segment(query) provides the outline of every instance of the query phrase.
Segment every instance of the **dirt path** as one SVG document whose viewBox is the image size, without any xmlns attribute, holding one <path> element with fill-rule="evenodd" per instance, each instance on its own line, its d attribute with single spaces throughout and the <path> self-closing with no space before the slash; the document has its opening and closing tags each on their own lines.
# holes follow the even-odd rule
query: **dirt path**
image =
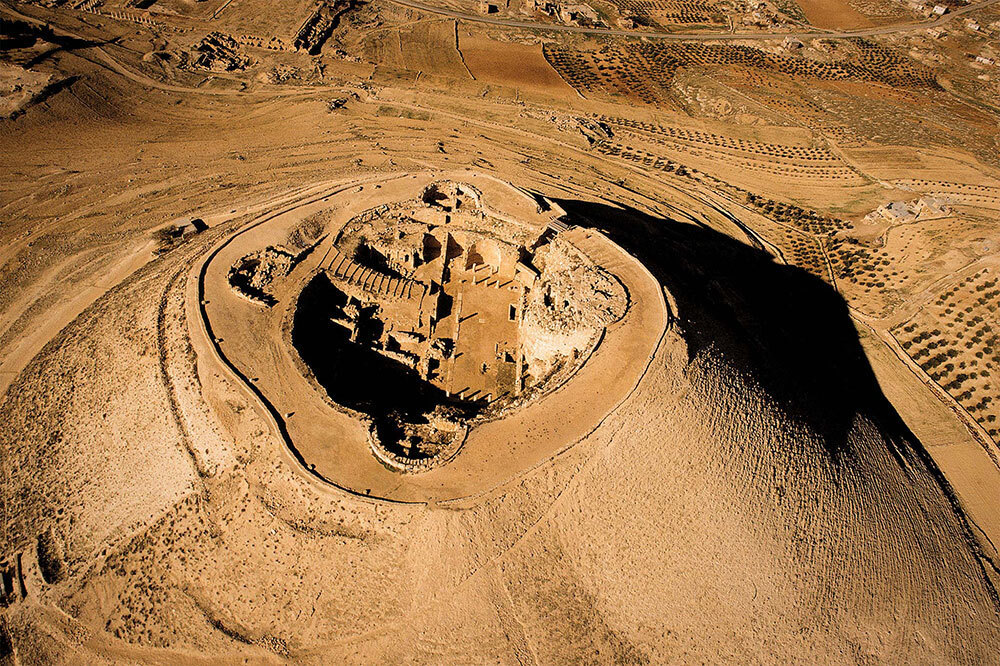
<svg viewBox="0 0 1000 666">
<path fill-rule="evenodd" d="M 100 46 L 90 46 L 76 51 L 79 56 L 88 51 L 94 53 L 100 63 L 128 79 L 145 87 L 170 92 L 222 96 L 236 96 L 259 95 L 278 97 L 289 97 L 306 95 L 315 91 L 310 89 L 295 90 L 279 89 L 260 91 L 228 90 L 218 90 L 168 84 L 127 68 L 116 58 Z M 78 33 L 56 26 L 51 23 L 20 12 L 8 6 L 0 4 L 0 11 L 23 21 L 39 26 L 47 26 L 56 35 L 89 42 L 88 38 Z"/>
<path fill-rule="evenodd" d="M 0 395 L 4 394 L 17 376 L 48 342 L 56 336 L 90 305 L 153 259 L 154 242 L 150 240 L 134 249 L 114 263 L 88 286 L 70 295 L 45 312 L 43 316 L 32 323 L 30 330 L 14 346 L 5 350 L 0 365 Z M 48 286 L 70 262 L 66 260 L 55 265 L 28 291 L 0 317 L 0 331 L 6 331 L 14 322 L 18 314 L 25 311 L 43 292 L 43 287 Z M 306 188 L 298 188 L 272 200 L 243 206 L 232 212 L 209 214 L 202 217 L 212 226 L 240 214 L 254 213 L 288 201 L 302 195 Z"/>
<path fill-rule="evenodd" d="M 568 421 L 580 422 L 588 426 L 567 444 L 530 467 L 521 470 L 501 482 L 477 493 L 441 503 L 453 507 L 468 506 L 470 502 L 489 495 L 533 470 L 551 462 L 591 435 L 629 400 L 641 383 L 661 348 L 673 315 L 664 298 L 661 285 L 642 263 L 598 231 L 576 227 L 565 233 L 565 238 L 601 266 L 608 269 L 626 285 L 629 293 L 630 306 L 625 318 L 609 327 L 602 342 L 569 383 L 546 398 L 551 403 L 546 410 L 537 403 L 531 409 L 473 432 L 466 446 L 474 443 L 474 438 L 510 442 L 529 433 L 544 439 Z M 579 415 L 593 406 L 587 404 L 586 394 L 610 392 L 622 395 L 599 419 L 592 413 L 586 416 Z M 634 375 L 628 372 L 628 365 L 641 364 L 641 371 Z M 561 405 L 559 419 L 551 419 L 552 407 Z"/>
<path fill-rule="evenodd" d="M 861 335 L 861 341 L 876 376 L 887 397 L 934 462 L 949 486 L 946 490 L 956 496 L 962 512 L 979 538 L 982 554 L 992 568 L 1000 573 L 1000 553 L 996 550 L 1000 540 L 1000 514 L 997 510 L 996 490 L 1000 485 L 1000 464 L 995 446 L 976 421 L 942 388 L 928 376 L 901 348 L 895 338 L 854 311 L 850 314 L 861 330 L 871 335 Z"/>
<path fill-rule="evenodd" d="M 989 255 L 971 261 L 934 281 L 919 291 L 910 296 L 905 303 L 889 315 L 884 317 L 869 317 L 872 321 L 888 330 L 895 328 L 906 323 L 912 318 L 924 307 L 940 296 L 947 287 L 960 281 L 984 268 L 992 268 L 1000 273 L 1000 260 L 997 256 Z M 886 232 L 886 236 L 890 232 L 896 227 L 891 227 Z"/>
<path fill-rule="evenodd" d="M 961 16 L 995 4 L 1000 0 L 985 0 L 953 11 L 933 21 L 913 22 L 858 30 L 834 32 L 819 30 L 802 32 L 750 33 L 717 33 L 713 34 L 682 32 L 675 33 L 593 28 L 503 19 L 463 13 L 410 0 L 388 0 L 397 5 L 458 20 L 513 28 L 598 35 L 684 41 L 727 41 L 784 39 L 788 37 L 800 39 L 818 38 L 829 39 L 846 39 L 921 30 L 943 25 Z M 313 90 L 269 90 L 265 91 L 213 90 L 167 84 L 125 67 L 121 62 L 98 45 L 83 50 L 94 52 L 98 60 L 109 68 L 130 80 L 146 87 L 170 92 L 225 96 L 265 95 L 285 97 L 310 94 Z M 48 26 L 58 35 L 86 41 L 86 37 L 72 31 L 54 26 L 50 23 L 20 12 L 7 5 L 0 4 L 0 12 L 39 26 Z"/>
<path fill-rule="evenodd" d="M 379 465 L 364 442 L 355 442 L 352 428 L 345 428 L 322 400 L 316 400 L 314 388 L 297 376 L 287 356 L 289 352 L 267 345 L 260 358 L 249 358 L 233 333 L 241 317 L 220 304 L 227 298 L 214 287 L 228 260 L 222 253 L 239 254 L 251 246 L 236 245 L 251 231 L 257 239 L 269 233 L 262 225 L 332 197 L 334 192 L 311 196 L 261 217 L 218 245 L 198 269 L 199 330 L 191 332 L 226 369 L 226 374 L 243 386 L 254 399 L 294 468 L 311 482 L 367 499 L 381 498 L 407 502 L 439 501 L 476 496 L 505 484 L 568 449 L 619 408 L 642 379 L 670 318 L 659 284 L 640 263 L 597 232 L 576 230 L 567 238 L 621 278 L 629 290 L 631 307 L 623 320 L 608 328 L 604 342 L 570 382 L 504 419 L 481 425 L 472 431 L 460 457 L 448 465 L 420 475 L 404 488 L 399 477 Z M 249 374 L 262 363 L 273 369 L 259 376 Z M 363 199 L 351 201 L 350 209 L 371 205 Z M 370 178 L 337 188 L 336 192 L 343 192 Z M 380 176 L 383 187 L 389 178 Z"/>
<path fill-rule="evenodd" d="M 959 421 L 963 423 L 989 456 L 994 466 L 1000 470 L 1000 454 L 993 443 L 992 439 L 978 422 L 969 414 L 967 410 L 921 368 L 903 349 L 893 335 L 879 325 L 877 320 L 869 317 L 849 306 L 852 319 L 861 324 L 879 338 L 889 348 L 902 364 L 910 370 L 913 375 L 929 388 L 932 393 L 951 410 Z"/>
<path fill-rule="evenodd" d="M 72 265 L 79 257 L 67 256 L 54 264 L 47 270 L 27 289 L 0 314 L 0 336 L 5 335 L 20 317 L 24 315 L 34 303 L 44 296 L 46 290 L 66 268 Z M 3 350 L 0 354 L 0 359 L 6 357 L 8 350 Z M 0 360 L 0 368 L 4 361 Z"/>
</svg>

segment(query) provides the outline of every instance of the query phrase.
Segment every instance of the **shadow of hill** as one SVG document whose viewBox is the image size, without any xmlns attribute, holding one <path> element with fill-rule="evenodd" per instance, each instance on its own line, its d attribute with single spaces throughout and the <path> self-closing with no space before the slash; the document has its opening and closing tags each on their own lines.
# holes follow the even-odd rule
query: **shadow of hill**
<svg viewBox="0 0 1000 666">
<path fill-rule="evenodd" d="M 70 52 L 91 47 L 114 43 L 118 40 L 89 40 L 58 34 L 49 26 L 37 26 L 23 21 L 0 18 L 0 51 L 9 51 L 30 48 L 40 40 L 53 46 L 32 56 L 20 65 L 27 69 L 39 64 L 61 52 Z"/>
<path fill-rule="evenodd" d="M 933 470 L 934 466 L 882 392 L 862 348 L 844 300 L 830 285 L 800 268 L 779 264 L 768 254 L 707 227 L 652 217 L 639 211 L 583 201 L 557 200 L 576 225 L 598 229 L 642 262 L 671 293 L 677 304 L 679 324 L 693 358 L 711 347 L 759 384 L 787 413 L 819 434 L 830 461 L 836 465 L 848 464 L 853 455 L 848 438 L 858 413 L 879 425 L 891 454 L 905 470 L 917 459 Z"/>
</svg>

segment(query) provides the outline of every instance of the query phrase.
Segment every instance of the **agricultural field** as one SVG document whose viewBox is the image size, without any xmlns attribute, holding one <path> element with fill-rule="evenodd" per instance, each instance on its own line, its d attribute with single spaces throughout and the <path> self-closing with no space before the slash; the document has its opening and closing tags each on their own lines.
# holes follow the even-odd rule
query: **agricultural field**
<svg viewBox="0 0 1000 666">
<path fill-rule="evenodd" d="M 994 441 L 1000 439 L 1000 409 L 997 404 L 997 370 L 1000 366 L 1000 321 L 998 317 L 1000 292 L 996 266 L 986 266 L 956 282 L 904 323 L 892 330 L 909 356 L 972 415 Z"/>
</svg>

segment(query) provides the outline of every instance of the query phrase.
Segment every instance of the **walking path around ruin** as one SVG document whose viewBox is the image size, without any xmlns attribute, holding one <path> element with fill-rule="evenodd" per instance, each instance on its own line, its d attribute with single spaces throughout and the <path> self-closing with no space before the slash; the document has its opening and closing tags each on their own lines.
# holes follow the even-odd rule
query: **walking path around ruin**
<svg viewBox="0 0 1000 666">
<path fill-rule="evenodd" d="M 123 65 L 114 57 L 99 47 L 90 47 L 100 52 L 100 60 L 113 71 L 140 85 L 172 92 L 191 92 L 218 95 L 254 95 L 253 91 L 209 90 L 165 84 L 131 70 Z M 952 12 L 933 22 L 899 25 L 867 30 L 837 33 L 811 33 L 806 37 L 840 39 L 871 34 L 874 29 L 883 33 L 925 29 L 939 25 L 963 14 L 994 4 L 1000 0 L 986 0 Z M 705 35 L 662 34 L 664 39 L 725 40 L 754 39 L 767 40 L 801 35 L 786 33 L 770 35 L 758 34 L 736 35 Z M 498 125 L 462 114 L 446 112 L 423 104 L 410 104 L 394 101 L 395 105 L 420 110 L 482 126 L 500 129 Z M 389 0 L 414 8 L 445 15 L 456 14 L 453 18 L 478 22 L 503 24 L 503 20 L 463 14 L 443 10 L 407 0 Z M 515 130 L 515 133 L 552 143 L 571 150 L 586 153 L 575 146 L 551 137 L 524 130 Z M 543 30 L 548 29 L 559 30 L 573 28 L 573 26 L 550 26 L 534 23 L 514 22 L 510 27 L 524 27 Z M 39 25 L 45 22 L 17 11 L 5 5 L 0 5 L 2 11 Z M 950 395 L 944 400 L 950 409 L 968 414 Z M 320 91 L 314 88 L 288 92 L 287 95 L 306 96 Z M 82 36 L 71 31 L 52 26 L 57 34 L 83 39 Z M 625 36 L 642 37 L 657 37 L 653 33 L 613 31 L 629 33 Z M 8 384 L 16 376 L 16 372 L 5 372 L 0 377 Z M 258 94 L 281 95 L 282 91 L 257 91 Z M 586 32 L 588 29 L 576 29 L 572 32 Z M 629 165 L 623 165 L 630 170 L 640 172 Z M 923 379 L 918 375 L 914 375 L 918 380 Z M 512 128 L 503 128 L 510 132 Z"/>
<path fill-rule="evenodd" d="M 153 242 L 147 242 L 122 257 L 110 267 L 101 280 L 84 290 L 69 295 L 54 306 L 45 311 L 43 324 L 34 328 L 9 349 L 5 349 L 0 364 L 0 395 L 4 395 L 20 373 L 48 342 L 56 336 L 94 302 L 130 276 L 152 259 Z M 22 301 L 26 303 L 33 297 L 37 297 L 39 288 L 22 296 Z M 57 271 L 50 271 L 51 280 L 56 280 Z"/>
<path fill-rule="evenodd" d="M 767 242 L 747 224 L 739 222 L 725 208 L 724 204 L 710 199 L 719 199 L 732 205 L 747 210 L 740 202 L 721 192 L 712 192 L 706 188 L 694 187 L 688 191 L 666 181 L 662 181 L 662 185 L 672 187 L 677 193 L 691 198 L 708 207 L 721 216 L 727 219 L 744 234 L 748 242 L 766 248 L 782 262 L 787 263 L 780 251 L 771 243 Z M 550 136 L 544 136 L 528 130 L 516 128 L 501 128 L 498 124 L 457 113 L 443 111 L 430 106 L 413 103 L 406 103 L 395 101 L 395 105 L 432 113 L 486 128 L 499 129 L 546 142 L 577 153 L 588 154 L 587 151 Z M 940 394 L 934 393 L 948 409 L 958 414 L 965 414 L 960 420 L 963 424 L 976 421 L 956 399 L 946 392 Z M 887 350 L 892 350 L 892 344 L 882 337 L 891 334 L 879 327 L 875 329 Z M 917 381 L 924 382 L 925 372 L 915 372 L 908 364 L 906 368 Z M 637 174 L 642 174 L 641 169 L 618 159 L 624 168 Z M 969 430 L 969 436 L 979 447 L 981 443 L 979 431 Z M 857 319 L 861 325 L 868 327 L 870 323 Z M 994 456 L 990 453 L 990 461 L 996 466 Z M 852 317 L 857 313 L 851 309 Z"/>
<path fill-rule="evenodd" d="M 587 27 L 497 18 L 460 12 L 430 5 L 412 0 L 388 0 L 397 5 L 464 21 L 513 28 L 591 35 L 683 41 L 726 41 L 796 39 L 847 39 L 907 32 L 932 28 L 943 25 L 961 16 L 994 4 L 1000 0 L 986 0 L 951 11 L 938 19 L 847 31 L 828 32 L 820 30 L 802 32 L 734 33 L 706 33 L 647 31 Z"/>
<path fill-rule="evenodd" d="M 1000 0 L 986 0 L 954 10 L 933 21 L 922 21 L 849 31 L 830 32 L 821 30 L 800 32 L 742 33 L 706 33 L 643 31 L 606 28 L 593 28 L 496 18 L 460 12 L 430 5 L 412 0 L 387 0 L 403 7 L 464 21 L 511 28 L 592 35 L 679 41 L 693 41 L 718 42 L 752 40 L 768 41 L 788 38 L 799 39 L 847 39 L 922 30 L 944 25 L 961 16 L 995 4 Z M 125 67 L 118 59 L 100 46 L 95 45 L 88 48 L 94 51 L 101 63 L 127 78 L 144 86 L 169 92 L 205 94 L 219 96 L 235 96 L 259 93 L 262 91 L 217 90 L 167 84 Z M 0 11 L 32 24 L 49 27 L 57 35 L 87 41 L 83 35 L 23 13 L 5 4 L 0 4 Z M 307 90 L 266 91 L 271 95 L 298 96 L 312 92 Z"/>
<path fill-rule="evenodd" d="M 264 418 L 273 436 L 283 443 L 280 447 L 291 468 L 314 488 L 327 492 L 338 492 L 347 494 L 359 499 L 375 503 L 414 504 L 410 502 L 371 497 L 335 482 L 311 468 L 290 439 L 284 417 L 244 373 L 239 370 L 222 349 L 222 339 L 215 337 L 206 307 L 205 282 L 208 266 L 216 256 L 243 234 L 253 230 L 274 219 L 303 207 L 323 200 L 357 185 L 381 179 L 377 176 L 372 178 L 350 180 L 333 185 L 326 183 L 311 189 L 292 202 L 285 201 L 219 241 L 203 260 L 195 264 L 192 273 L 195 290 L 198 316 L 192 318 L 198 325 L 190 330 L 192 341 L 198 343 L 198 347 L 210 351 L 212 358 L 237 386 L 241 387 L 253 405 L 260 407 L 255 411 Z"/>
<path fill-rule="evenodd" d="M 1000 164 L 1000 0 L 934 0 L 918 11 L 902 0 L 624 1 L 577 6 L 436 0 L 265 2 L 222 0 L 0 0 L 0 22 L 10 23 L 0 79 L 6 181 L 0 189 L 0 395 L 5 403 L 0 476 L 0 663 L 489 663 L 843 661 L 994 663 L 1000 651 Z"/>
</svg>

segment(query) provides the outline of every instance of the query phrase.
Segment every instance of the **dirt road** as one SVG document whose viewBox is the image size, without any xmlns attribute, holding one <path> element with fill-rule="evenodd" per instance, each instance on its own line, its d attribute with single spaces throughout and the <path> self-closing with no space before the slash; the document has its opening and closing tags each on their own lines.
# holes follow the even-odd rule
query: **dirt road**
<svg viewBox="0 0 1000 666">
<path fill-rule="evenodd" d="M 819 38 L 828 39 L 846 39 L 921 30 L 943 25 L 961 16 L 994 4 L 1000 0 L 985 0 L 953 11 L 935 20 L 914 22 L 848 31 L 837 31 L 833 32 L 822 30 L 792 32 L 708 33 L 642 31 L 605 28 L 589 28 L 577 26 L 513 20 L 463 13 L 410 0 L 388 0 L 396 5 L 466 21 L 514 28 L 595 35 L 625 37 L 638 37 L 662 40 L 691 41 L 731 41 L 784 39 L 788 37 L 799 39 Z"/>
<path fill-rule="evenodd" d="M 119 284 L 152 259 L 153 242 L 148 242 L 134 249 L 108 268 L 93 285 L 74 293 L 47 310 L 42 317 L 33 322 L 32 329 L 4 354 L 0 363 L 0 395 L 5 394 L 12 382 L 45 345 L 100 297 Z M 18 312 L 27 307 L 28 298 L 38 296 L 36 287 L 22 302 L 11 308 L 11 312 Z"/>
</svg>

